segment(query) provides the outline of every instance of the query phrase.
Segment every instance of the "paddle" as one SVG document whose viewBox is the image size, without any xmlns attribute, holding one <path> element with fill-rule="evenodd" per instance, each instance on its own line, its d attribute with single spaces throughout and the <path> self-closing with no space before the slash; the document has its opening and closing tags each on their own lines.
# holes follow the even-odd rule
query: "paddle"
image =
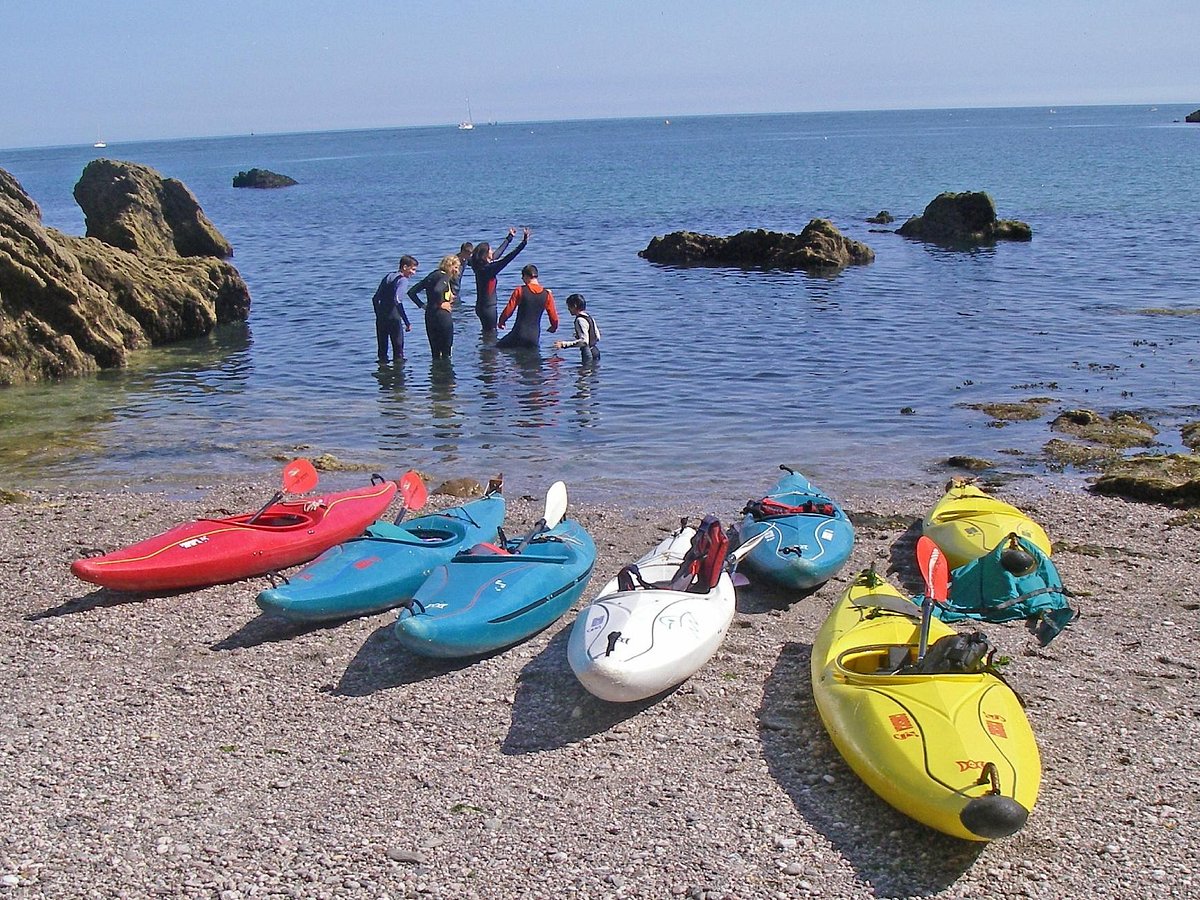
<svg viewBox="0 0 1200 900">
<path fill-rule="evenodd" d="M 428 498 L 428 491 L 419 474 L 414 470 L 410 470 L 403 475 L 398 483 L 402 504 L 401 508 L 395 519 L 395 524 L 400 524 L 409 510 L 417 510 L 424 506 Z"/>
<path fill-rule="evenodd" d="M 731 551 L 726 565 L 730 572 L 731 579 L 735 587 L 741 587 L 749 585 L 747 577 L 736 572 L 737 565 L 747 555 L 762 541 L 769 535 L 771 529 L 765 529 L 739 545 L 735 550 Z"/>
<path fill-rule="evenodd" d="M 927 536 L 923 535 L 917 540 L 916 553 L 919 567 L 925 582 L 925 595 L 921 608 L 921 619 L 917 658 L 917 662 L 921 661 L 926 653 L 934 603 L 943 603 L 947 597 L 948 581 L 948 565 L 939 547 Z"/>
<path fill-rule="evenodd" d="M 532 539 L 544 531 L 554 528 L 562 519 L 566 512 L 568 503 L 567 490 L 564 482 L 558 481 L 551 485 L 546 496 L 546 503 L 544 515 L 518 544 L 512 553 L 518 555 Z"/>
<path fill-rule="evenodd" d="M 260 509 L 245 524 L 252 524 L 265 513 L 268 508 L 277 503 L 288 493 L 304 493 L 313 489 L 318 484 L 319 476 L 311 462 L 306 459 L 299 458 L 285 465 L 282 473 L 280 490 Z"/>
</svg>

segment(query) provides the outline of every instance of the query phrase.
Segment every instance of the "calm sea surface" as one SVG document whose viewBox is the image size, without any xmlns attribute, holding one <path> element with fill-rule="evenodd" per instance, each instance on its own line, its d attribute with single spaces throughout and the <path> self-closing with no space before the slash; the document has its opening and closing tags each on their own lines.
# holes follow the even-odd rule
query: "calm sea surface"
<svg viewBox="0 0 1200 900">
<path fill-rule="evenodd" d="M 1166 448 L 1179 447 L 1178 425 L 1200 417 L 1200 232 L 1194 190 L 1200 182 L 1200 126 L 1180 124 L 1191 108 L 1164 106 L 850 113 L 519 124 L 264 136 L 0 151 L 0 162 L 41 206 L 46 225 L 82 235 L 83 218 L 70 193 L 86 162 L 97 154 L 143 163 L 185 183 L 230 242 L 253 299 L 250 321 L 201 341 L 137 354 L 128 370 L 54 384 L 0 390 L 0 473 L 16 484 L 95 487 L 246 473 L 277 482 L 276 454 L 332 454 L 393 476 L 412 466 L 442 478 L 504 472 L 511 492 L 539 494 L 558 477 L 585 499 L 653 502 L 677 497 L 744 498 L 764 489 L 785 461 L 831 490 L 903 481 L 940 481 L 939 461 L 959 452 L 1003 460 L 1006 468 L 1034 470 L 1054 411 L 1075 407 L 1139 410 L 1160 427 Z M 534 262 L 557 298 L 581 291 L 604 332 L 602 364 L 581 372 L 576 350 L 555 355 L 548 334 L 532 360 L 483 347 L 471 305 L 458 310 L 452 368 L 431 368 L 421 315 L 412 307 L 407 362 L 397 371 L 376 366 L 370 295 L 401 253 L 415 254 L 424 274 L 464 240 L 499 240 L 510 225 L 533 228 L 531 245 L 500 277 L 501 300 L 519 283 L 520 264 Z M 653 236 L 680 229 L 727 235 L 748 227 L 796 231 L 820 216 L 876 251 L 875 263 L 825 277 L 791 273 L 655 266 L 636 256 Z M 943 191 L 987 190 L 1002 217 L 1029 222 L 1035 239 L 966 252 L 946 250 L 873 231 L 864 219 L 886 208 L 901 222 Z M 997 428 L 969 403 L 1053 397 L 1047 419 Z M 277 191 L 233 190 L 232 175 L 255 166 L 291 175 L 300 185 Z"/>
</svg>

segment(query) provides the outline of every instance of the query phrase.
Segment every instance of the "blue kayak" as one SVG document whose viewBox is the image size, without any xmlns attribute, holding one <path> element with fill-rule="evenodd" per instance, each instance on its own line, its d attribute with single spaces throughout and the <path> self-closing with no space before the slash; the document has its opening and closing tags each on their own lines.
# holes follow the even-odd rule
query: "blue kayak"
<svg viewBox="0 0 1200 900">
<path fill-rule="evenodd" d="M 459 552 L 480 542 L 494 539 L 505 515 L 505 500 L 499 492 L 482 498 L 398 524 L 377 520 L 360 536 L 333 547 L 293 575 L 287 583 L 262 591 L 255 600 L 261 609 L 295 621 L 318 621 L 366 615 L 389 609 L 412 597 L 431 572 Z"/>
<path fill-rule="evenodd" d="M 521 641 L 552 624 L 569 610 L 585 590 L 593 569 L 596 553 L 592 538 L 579 523 L 565 519 L 519 548 L 519 541 L 508 541 L 504 546 L 482 545 L 457 555 L 447 563 L 438 567 L 399 612 L 394 635 L 404 647 L 425 656 L 449 658 L 483 654 Z"/>
<path fill-rule="evenodd" d="M 807 590 L 822 584 L 838 572 L 848 561 L 853 547 L 855 534 L 853 526 L 840 506 L 798 472 L 781 466 L 785 473 L 764 498 L 747 502 L 738 531 L 740 544 L 760 533 L 766 532 L 764 539 L 742 559 L 741 570 L 752 578 L 762 579 L 788 589 Z"/>
</svg>

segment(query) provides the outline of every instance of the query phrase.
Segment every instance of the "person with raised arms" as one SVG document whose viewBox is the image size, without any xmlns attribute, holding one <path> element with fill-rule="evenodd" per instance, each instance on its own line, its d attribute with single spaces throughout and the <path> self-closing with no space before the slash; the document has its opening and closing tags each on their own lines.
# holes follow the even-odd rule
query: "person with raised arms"
<svg viewBox="0 0 1200 900">
<path fill-rule="evenodd" d="M 471 269 L 475 273 L 477 294 L 475 310 L 485 334 L 495 331 L 497 326 L 497 275 L 526 247 L 531 231 L 526 227 L 521 241 L 511 253 L 504 255 L 516 232 L 516 228 L 510 228 L 507 236 L 498 248 L 493 249 L 488 242 L 483 242 L 475 246 L 470 262 Z"/>
</svg>

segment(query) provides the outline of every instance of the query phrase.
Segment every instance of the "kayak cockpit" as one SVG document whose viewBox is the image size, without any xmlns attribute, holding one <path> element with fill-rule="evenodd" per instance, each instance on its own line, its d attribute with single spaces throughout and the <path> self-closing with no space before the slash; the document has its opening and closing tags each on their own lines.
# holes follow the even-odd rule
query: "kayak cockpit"
<svg viewBox="0 0 1200 900">
<path fill-rule="evenodd" d="M 275 531 L 313 527 L 317 521 L 314 516 L 304 513 L 281 513 L 266 513 L 251 521 L 252 515 L 241 515 L 228 518 L 207 520 L 233 525 L 238 527 L 270 531 Z"/>
<path fill-rule="evenodd" d="M 858 676 L 883 676 L 895 675 L 903 668 L 915 662 L 917 649 L 916 645 L 908 644 L 879 644 L 853 648 L 842 652 L 835 658 L 835 668 L 839 674 L 852 680 Z"/>
</svg>

